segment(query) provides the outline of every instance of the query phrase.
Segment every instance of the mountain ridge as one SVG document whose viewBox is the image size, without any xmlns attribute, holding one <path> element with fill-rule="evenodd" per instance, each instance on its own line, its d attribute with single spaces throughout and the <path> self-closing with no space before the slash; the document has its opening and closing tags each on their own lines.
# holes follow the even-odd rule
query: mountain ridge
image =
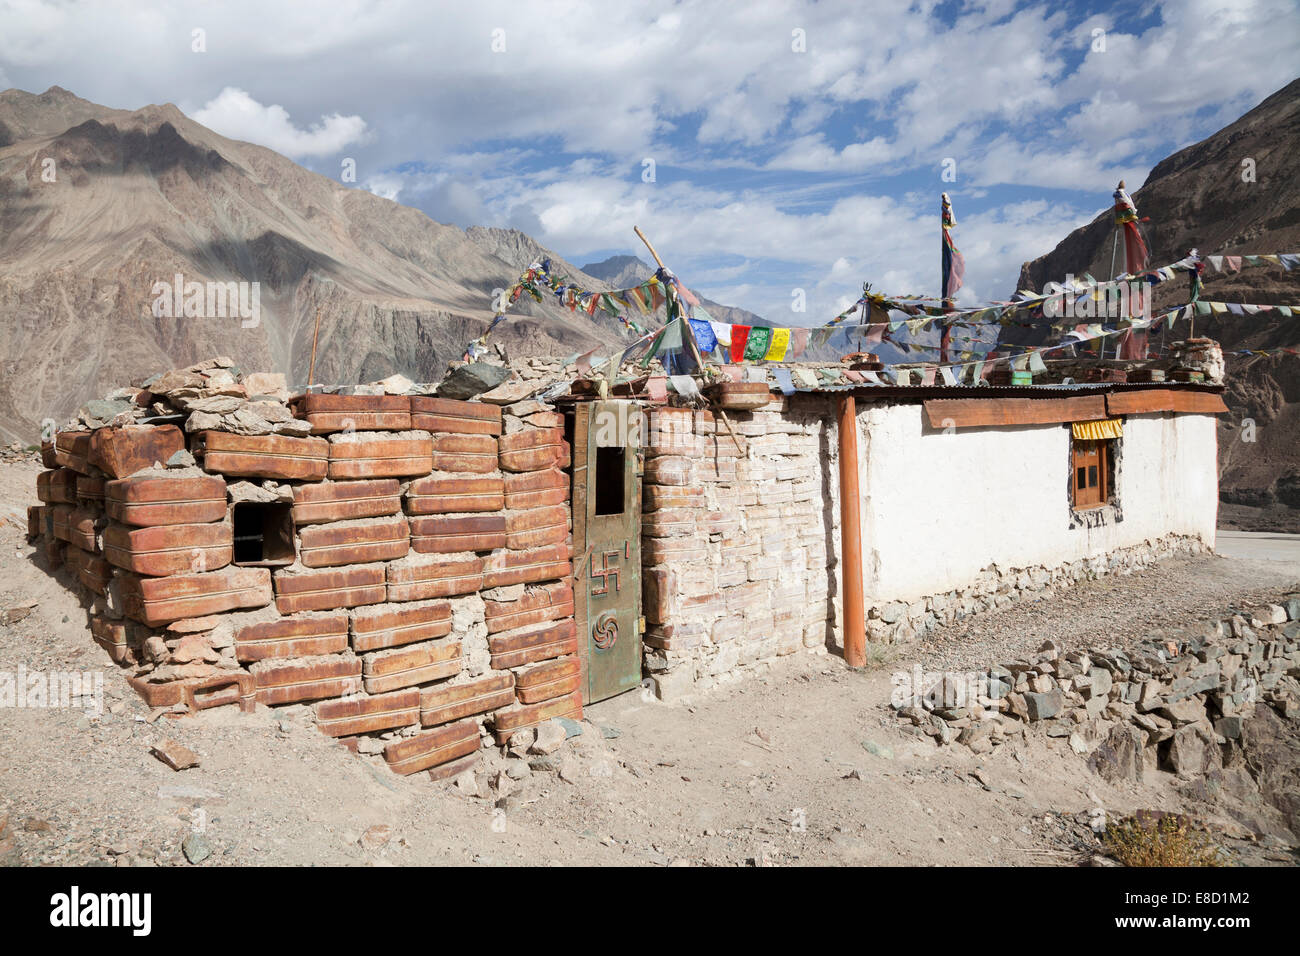
<svg viewBox="0 0 1300 956">
<path fill-rule="evenodd" d="M 292 382 L 306 384 L 316 317 L 320 313 L 316 382 L 349 384 L 401 373 L 419 381 L 434 380 L 491 321 L 492 289 L 510 285 L 521 269 L 455 226 L 435 222 L 423 213 L 315 173 L 264 147 L 223 137 L 185 116 L 173 103 L 120 111 L 88 102 L 56 86 L 39 95 L 11 89 L 0 93 L 0 362 L 0 438 L 31 441 L 43 419 L 66 420 L 82 402 L 134 378 L 223 353 L 247 369 L 284 371 Z M 605 316 L 576 315 L 552 303 L 521 302 L 493 337 L 515 356 L 572 353 L 619 340 L 618 324 Z M 185 282 L 258 282 L 261 319 L 251 327 L 225 317 L 158 317 L 150 311 L 155 284 L 181 274 Z"/>
<path fill-rule="evenodd" d="M 1194 248 L 1203 256 L 1300 252 L 1300 78 L 1271 95 L 1223 129 L 1170 155 L 1155 165 L 1140 188 L 1131 194 L 1140 216 L 1151 219 L 1143 227 L 1151 253 L 1149 266 L 1154 268 L 1180 260 Z M 1230 413 L 1219 418 L 1220 497 L 1227 504 L 1263 509 L 1264 514 L 1243 517 L 1250 528 L 1300 530 L 1300 360 L 1293 356 L 1240 356 L 1232 351 L 1300 346 L 1300 319 L 1238 316 L 1195 316 L 1194 334 L 1216 338 L 1228 353 L 1225 400 Z M 1052 251 L 1023 264 L 1017 289 L 1041 291 L 1045 282 L 1088 273 L 1102 280 L 1109 276 L 1114 217 L 1110 209 L 1065 237 Z M 1247 267 L 1238 272 L 1206 270 L 1201 300 L 1300 306 L 1300 271 L 1274 267 Z M 1157 313 L 1189 300 L 1188 280 L 1180 274 L 1176 280 L 1155 285 L 1152 309 Z M 1186 320 L 1177 320 L 1172 331 L 1151 338 L 1154 345 L 1184 337 L 1193 329 Z M 1007 341 L 1038 342 L 1032 333 L 1012 329 Z"/>
</svg>

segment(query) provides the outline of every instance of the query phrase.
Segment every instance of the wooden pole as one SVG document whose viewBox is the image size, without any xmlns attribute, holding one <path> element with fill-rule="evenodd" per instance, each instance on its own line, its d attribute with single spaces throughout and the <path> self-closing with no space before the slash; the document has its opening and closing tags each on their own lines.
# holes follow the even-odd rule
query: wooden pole
<svg viewBox="0 0 1300 956">
<path fill-rule="evenodd" d="M 682 318 L 679 311 L 678 321 L 682 322 L 684 340 L 689 343 L 697 368 L 703 373 L 704 363 L 692 330 L 689 323 Z M 669 272 L 663 262 L 648 239 L 638 226 L 634 226 L 634 231 L 646 246 L 659 268 Z M 720 408 L 718 410 L 724 424 L 739 454 L 743 455 L 744 451 L 724 410 Z M 675 290 L 670 289 L 668 294 L 675 295 Z"/>
<path fill-rule="evenodd" d="M 839 400 L 838 424 L 840 488 L 844 633 L 844 658 L 849 667 L 865 667 L 865 608 L 864 604 L 857 432 L 855 399 L 850 395 Z"/>
<path fill-rule="evenodd" d="M 317 350 L 317 343 L 321 314 L 321 309 L 318 305 L 316 312 L 312 348 L 309 369 L 309 373 L 306 391 L 309 392 L 314 382 L 314 368 Z"/>
<path fill-rule="evenodd" d="M 679 305 L 678 314 L 678 320 L 682 322 L 684 339 L 689 345 L 692 356 L 702 373 L 704 364 L 691 328 L 689 324 L 681 315 Z M 637 236 L 643 241 L 659 268 L 665 271 L 669 271 L 648 239 L 637 225 L 633 227 Z M 667 294 L 675 296 L 675 290 L 669 288 Z"/>
<path fill-rule="evenodd" d="M 634 231 L 639 238 L 643 241 L 656 263 L 662 269 L 666 269 L 666 267 L 661 259 L 648 239 L 639 227 L 634 225 Z"/>
</svg>

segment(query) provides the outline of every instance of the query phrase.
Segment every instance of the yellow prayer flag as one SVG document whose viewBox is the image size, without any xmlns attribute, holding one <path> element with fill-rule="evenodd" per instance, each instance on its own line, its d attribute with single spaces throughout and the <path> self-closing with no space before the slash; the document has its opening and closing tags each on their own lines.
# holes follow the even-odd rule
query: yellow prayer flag
<svg viewBox="0 0 1300 956">
<path fill-rule="evenodd" d="M 788 348 L 792 331 L 788 328 L 773 328 L 770 345 L 764 357 L 764 361 L 783 361 Z"/>
</svg>

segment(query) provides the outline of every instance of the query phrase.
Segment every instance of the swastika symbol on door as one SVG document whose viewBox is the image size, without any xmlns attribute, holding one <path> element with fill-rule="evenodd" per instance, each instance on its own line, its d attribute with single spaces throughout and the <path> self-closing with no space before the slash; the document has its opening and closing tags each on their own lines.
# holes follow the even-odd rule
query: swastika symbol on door
<svg viewBox="0 0 1300 956">
<path fill-rule="evenodd" d="M 603 565 L 601 569 L 597 570 L 594 564 L 595 555 L 591 555 L 589 577 L 592 583 L 591 595 L 603 595 L 609 593 L 610 578 L 613 578 L 614 592 L 619 592 L 621 588 L 620 579 L 620 571 L 617 565 L 611 567 L 610 558 L 618 559 L 620 552 L 616 550 L 602 552 Z M 596 578 L 600 578 L 602 583 L 599 588 L 595 587 Z"/>
</svg>

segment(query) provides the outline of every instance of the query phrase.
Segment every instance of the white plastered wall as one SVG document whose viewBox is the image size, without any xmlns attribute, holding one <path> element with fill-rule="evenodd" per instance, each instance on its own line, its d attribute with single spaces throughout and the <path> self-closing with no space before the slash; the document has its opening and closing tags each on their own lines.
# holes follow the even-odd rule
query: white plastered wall
<svg viewBox="0 0 1300 956">
<path fill-rule="evenodd" d="M 1117 479 L 1121 520 L 1109 520 L 1100 527 L 1071 527 L 1069 499 L 1069 425 L 957 428 L 946 432 L 929 427 L 920 404 L 866 406 L 859 410 L 864 588 L 867 602 L 906 601 L 965 587 L 991 563 L 1004 568 L 1053 567 L 1175 534 L 1197 536 L 1213 548 L 1217 513 L 1217 442 L 1214 416 L 1162 413 L 1126 416 Z"/>
</svg>

